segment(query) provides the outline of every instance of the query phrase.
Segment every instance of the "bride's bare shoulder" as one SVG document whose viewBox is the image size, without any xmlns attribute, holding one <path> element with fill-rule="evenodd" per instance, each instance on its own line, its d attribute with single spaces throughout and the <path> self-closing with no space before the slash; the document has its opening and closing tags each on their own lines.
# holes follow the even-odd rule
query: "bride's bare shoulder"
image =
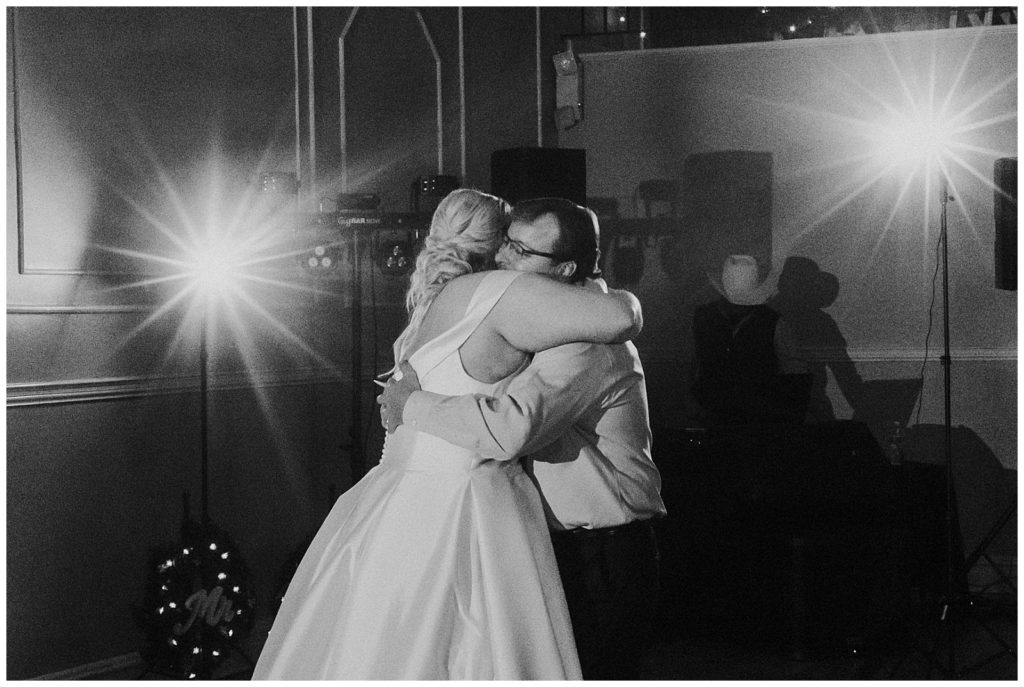
<svg viewBox="0 0 1024 687">
<path fill-rule="evenodd" d="M 471 273 L 457 277 L 446 284 L 431 303 L 425 318 L 421 334 L 428 336 L 436 335 L 456 322 L 464 313 L 478 286 L 486 273 Z"/>
<path fill-rule="evenodd" d="M 437 298 L 443 302 L 454 302 L 460 300 L 469 300 L 488 272 L 479 272 L 462 275 L 452 280 L 443 288 Z"/>
<path fill-rule="evenodd" d="M 475 289 L 480 283 L 491 271 L 482 271 L 478 272 L 465 274 L 455 278 L 449 284 L 458 288 L 465 289 L 463 288 Z"/>
</svg>

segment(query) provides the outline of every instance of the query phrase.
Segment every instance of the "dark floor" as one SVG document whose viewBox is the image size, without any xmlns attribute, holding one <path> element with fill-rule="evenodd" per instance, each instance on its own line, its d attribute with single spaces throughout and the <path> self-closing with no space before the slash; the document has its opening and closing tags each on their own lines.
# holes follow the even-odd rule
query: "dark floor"
<svg viewBox="0 0 1024 687">
<path fill-rule="evenodd" d="M 817 634 L 818 642 L 806 640 L 794 643 L 792 634 L 784 631 L 749 637 L 720 626 L 703 631 L 679 628 L 654 645 L 645 666 L 643 679 L 710 680 L 924 680 L 966 679 L 1015 681 L 1017 677 L 1016 634 L 1016 600 L 998 600 L 994 602 L 974 602 L 969 612 L 950 622 L 944 623 L 935 620 L 923 626 L 878 629 L 873 637 L 839 632 Z M 949 652 L 950 640 L 955 650 L 951 661 Z"/>
<path fill-rule="evenodd" d="M 661 621 L 641 676 L 645 680 L 939 680 L 958 679 L 1016 681 L 1018 673 L 1016 650 L 1017 609 L 1014 599 L 976 599 L 968 609 L 946 623 L 936 622 L 910 628 L 879 628 L 871 637 L 843 631 L 842 622 L 831 628 L 815 627 L 813 638 L 789 631 L 771 632 L 759 627 L 757 636 L 750 636 L 741 621 L 730 625 L 719 621 L 697 627 Z M 220 679 L 248 679 L 251 670 L 239 654 L 221 663 L 213 677 Z M 170 676 L 143 672 L 143 665 L 96 677 L 111 680 L 167 680 Z M 249 658 L 257 657 L 266 626 L 262 622 L 242 646 Z M 952 662 L 948 650 L 950 638 L 955 649 Z M 933 650 L 937 632 L 939 651 Z"/>
</svg>

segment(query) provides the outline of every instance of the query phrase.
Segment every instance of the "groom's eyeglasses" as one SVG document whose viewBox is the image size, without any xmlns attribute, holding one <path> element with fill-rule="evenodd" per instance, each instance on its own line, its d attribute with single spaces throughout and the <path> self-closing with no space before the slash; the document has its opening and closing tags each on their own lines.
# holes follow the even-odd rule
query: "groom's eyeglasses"
<svg viewBox="0 0 1024 687">
<path fill-rule="evenodd" d="M 556 254 L 532 250 L 526 247 L 520 242 L 509 237 L 507 233 L 503 236 L 503 245 L 512 249 L 520 258 L 526 255 L 530 255 L 547 258 L 557 261 L 562 261 L 562 257 Z"/>
</svg>

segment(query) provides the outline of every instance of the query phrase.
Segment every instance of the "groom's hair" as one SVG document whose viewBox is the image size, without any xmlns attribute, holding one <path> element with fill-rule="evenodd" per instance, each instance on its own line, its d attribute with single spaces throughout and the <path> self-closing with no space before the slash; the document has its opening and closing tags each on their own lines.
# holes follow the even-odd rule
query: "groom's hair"
<svg viewBox="0 0 1024 687">
<path fill-rule="evenodd" d="M 557 221 L 560 231 L 552 252 L 559 256 L 562 261 L 573 260 L 576 264 L 576 270 L 569 279 L 569 283 L 578 283 L 587 278 L 595 278 L 601 275 L 598 263 L 600 253 L 598 245 L 599 233 L 598 221 L 595 213 L 567 199 L 546 197 L 521 201 L 512 207 L 511 222 L 531 223 L 545 215 L 553 215 Z"/>
</svg>

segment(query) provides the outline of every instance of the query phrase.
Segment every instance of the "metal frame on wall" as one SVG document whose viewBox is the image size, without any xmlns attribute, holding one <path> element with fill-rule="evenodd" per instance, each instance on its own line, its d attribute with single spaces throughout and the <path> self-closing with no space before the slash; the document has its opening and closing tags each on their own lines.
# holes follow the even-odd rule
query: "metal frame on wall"
<svg viewBox="0 0 1024 687">
<path fill-rule="evenodd" d="M 360 9 L 354 6 L 338 38 L 339 94 L 339 126 L 341 181 L 341 190 L 345 193 L 349 192 L 348 177 L 348 148 L 347 137 L 345 43 L 347 35 Z M 442 62 L 432 36 L 419 10 L 411 9 L 416 18 L 434 59 L 435 67 L 436 113 L 437 167 L 437 174 L 443 174 L 443 154 L 444 150 L 443 129 Z M 461 23 L 460 25 L 460 41 L 461 39 Z"/>
</svg>

